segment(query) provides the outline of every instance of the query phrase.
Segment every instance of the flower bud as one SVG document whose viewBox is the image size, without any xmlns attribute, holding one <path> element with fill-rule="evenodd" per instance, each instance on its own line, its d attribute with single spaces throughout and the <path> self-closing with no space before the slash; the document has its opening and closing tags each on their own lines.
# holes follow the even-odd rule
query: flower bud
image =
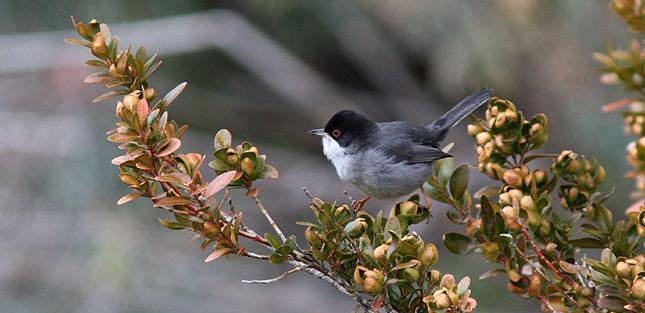
<svg viewBox="0 0 645 313">
<path fill-rule="evenodd" d="M 91 50 L 94 55 L 101 59 L 105 59 L 108 55 L 108 51 L 103 34 L 99 32 L 95 34 L 93 39 L 92 44 Z"/>
<path fill-rule="evenodd" d="M 519 202 L 524 195 L 522 191 L 518 189 L 512 189 L 508 191 L 508 192 L 511 197 L 512 200 L 515 200 Z M 512 204 L 512 201 L 511 202 Z"/>
<path fill-rule="evenodd" d="M 414 283 L 414 282 L 418 281 L 420 275 L 418 270 L 415 268 L 407 268 L 403 270 L 403 275 L 404 279 L 410 283 Z"/>
<path fill-rule="evenodd" d="M 356 218 L 355 220 L 349 223 L 345 226 L 345 230 L 349 236 L 353 238 L 357 238 L 361 236 L 364 232 L 368 225 L 364 218 Z"/>
<path fill-rule="evenodd" d="M 115 113 L 118 118 L 122 120 L 124 119 L 125 115 L 124 110 L 125 110 L 123 102 L 119 101 L 118 100 L 116 107 Z"/>
<path fill-rule="evenodd" d="M 522 197 L 520 201 L 520 207 L 527 210 L 534 210 L 536 209 L 536 205 L 534 200 L 533 199 L 530 195 L 525 195 L 527 196 Z"/>
<path fill-rule="evenodd" d="M 211 222 L 205 222 L 203 225 L 203 229 L 206 236 L 206 237 L 210 238 L 214 238 L 220 231 L 220 229 L 215 223 Z"/>
<path fill-rule="evenodd" d="M 427 266 L 431 266 L 437 263 L 439 258 L 438 251 L 435 245 L 431 243 L 428 243 L 418 256 L 419 260 L 423 265 Z"/>
<path fill-rule="evenodd" d="M 480 125 L 470 124 L 467 126 L 468 134 L 473 137 L 474 137 L 480 133 L 484 131 L 484 130 Z"/>
<path fill-rule="evenodd" d="M 440 271 L 436 269 L 432 269 L 430 273 L 431 274 L 430 276 L 432 284 L 435 284 L 440 281 L 441 277 L 441 275 Z"/>
<path fill-rule="evenodd" d="M 475 219 L 467 223 L 465 230 L 466 234 L 471 237 L 479 235 L 482 231 L 482 219 Z"/>
<path fill-rule="evenodd" d="M 485 242 L 487 243 L 482 243 L 480 246 L 482 251 L 482 255 L 489 261 L 493 262 L 497 260 L 500 251 L 499 246 L 496 242 Z"/>
<path fill-rule="evenodd" d="M 516 169 L 510 169 L 505 172 L 503 176 L 504 180 L 508 185 L 513 187 L 516 188 L 521 188 L 522 186 L 522 174 Z"/>
<path fill-rule="evenodd" d="M 362 283 L 363 288 L 365 293 L 373 295 L 377 294 L 381 291 L 384 281 L 384 275 L 379 270 L 375 269 L 373 270 L 369 270 L 364 273 L 365 277 Z"/>
<path fill-rule="evenodd" d="M 528 295 L 531 297 L 535 297 L 539 295 L 540 295 L 541 288 L 542 284 L 542 280 L 540 276 L 534 269 L 530 277 L 530 281 L 528 289 Z"/>
<path fill-rule="evenodd" d="M 619 277 L 628 278 L 631 276 L 632 272 L 632 264 L 630 264 L 624 261 L 619 261 L 616 266 L 616 271 Z"/>
<path fill-rule="evenodd" d="M 399 208 L 400 208 L 400 212 L 402 215 L 409 216 L 416 215 L 417 213 L 418 208 L 417 204 L 411 201 L 407 201 L 400 203 Z"/>
<path fill-rule="evenodd" d="M 494 124 L 495 128 L 502 128 L 506 123 L 506 115 L 502 114 L 499 114 L 495 120 Z"/>
<path fill-rule="evenodd" d="M 144 91 L 144 98 L 148 101 L 153 101 L 156 96 L 156 92 L 154 88 L 146 88 Z"/>
<path fill-rule="evenodd" d="M 579 195 L 579 189 L 576 187 L 571 187 L 568 192 L 568 202 L 572 203 L 576 201 Z"/>
<path fill-rule="evenodd" d="M 139 99 L 136 95 L 130 94 L 124 96 L 123 103 L 125 107 L 128 111 L 135 111 L 139 101 Z"/>
<path fill-rule="evenodd" d="M 572 159 L 568 164 L 565 170 L 566 170 L 567 173 L 574 174 L 578 173 L 581 169 L 581 165 L 580 164 L 576 159 Z"/>
<path fill-rule="evenodd" d="M 239 156 L 236 154 L 238 153 L 227 154 L 225 161 L 227 164 L 232 166 L 237 165 L 237 164 L 239 161 Z"/>
<path fill-rule="evenodd" d="M 605 168 L 603 166 L 599 165 L 596 172 L 596 176 L 594 178 L 594 182 L 597 184 L 599 184 L 603 182 L 605 178 L 606 174 Z"/>
<path fill-rule="evenodd" d="M 545 247 L 545 252 L 550 255 L 552 255 L 556 252 L 557 246 L 558 245 L 553 242 L 549 242 Z"/>
<path fill-rule="evenodd" d="M 386 244 L 382 244 L 377 247 L 373 250 L 373 258 L 379 262 L 383 262 L 387 261 L 387 252 L 390 246 Z"/>
<path fill-rule="evenodd" d="M 436 291 L 433 295 L 435 304 L 438 309 L 443 309 L 448 308 L 452 306 L 450 299 L 445 290 L 441 289 Z"/>
<path fill-rule="evenodd" d="M 533 173 L 533 178 L 535 181 L 537 186 L 540 187 L 546 183 L 548 178 L 547 175 L 547 173 L 543 170 L 535 170 Z"/>
<path fill-rule="evenodd" d="M 487 163 L 486 168 L 486 174 L 490 177 L 494 179 L 500 179 L 504 174 L 504 172 L 502 168 L 499 164 L 490 162 L 491 163 Z"/>
<path fill-rule="evenodd" d="M 309 244 L 313 247 L 320 247 L 322 243 L 321 239 L 312 227 L 307 227 L 304 232 L 305 239 L 306 239 Z"/>
<path fill-rule="evenodd" d="M 250 175 L 252 174 L 253 170 L 253 162 L 250 158 L 246 157 L 247 158 L 243 158 L 241 162 L 241 167 L 245 174 Z"/>
<path fill-rule="evenodd" d="M 539 232 L 541 236 L 545 237 L 549 235 L 551 231 L 551 222 L 547 219 L 542 219 L 540 225 Z"/>
<path fill-rule="evenodd" d="M 487 132 L 482 132 L 476 135 L 476 140 L 479 145 L 484 145 L 488 142 L 492 140 L 492 139 L 491 135 Z"/>
<path fill-rule="evenodd" d="M 641 300 L 645 300 L 645 277 L 636 277 L 633 282 L 630 290 L 633 297 L 634 297 Z"/>
<path fill-rule="evenodd" d="M 510 193 L 509 192 L 505 192 L 499 195 L 499 204 L 503 206 L 512 205 L 512 200 L 513 200 Z"/>
</svg>

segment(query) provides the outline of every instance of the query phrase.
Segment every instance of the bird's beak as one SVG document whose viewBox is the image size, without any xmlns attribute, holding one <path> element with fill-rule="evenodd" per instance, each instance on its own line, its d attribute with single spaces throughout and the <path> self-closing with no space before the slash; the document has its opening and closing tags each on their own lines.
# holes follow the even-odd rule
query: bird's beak
<svg viewBox="0 0 645 313">
<path fill-rule="evenodd" d="M 313 129 L 308 131 L 309 134 L 312 135 L 323 136 L 325 134 L 324 129 L 320 128 L 316 128 L 318 129 Z"/>
</svg>

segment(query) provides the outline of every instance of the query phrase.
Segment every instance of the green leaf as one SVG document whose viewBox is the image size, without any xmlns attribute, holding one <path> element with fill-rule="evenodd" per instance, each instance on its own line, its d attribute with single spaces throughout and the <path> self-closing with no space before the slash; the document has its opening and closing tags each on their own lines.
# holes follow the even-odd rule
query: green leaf
<svg viewBox="0 0 645 313">
<path fill-rule="evenodd" d="M 158 218 L 160 224 L 169 229 L 175 230 L 179 230 L 187 228 L 185 226 L 175 222 L 173 222 L 159 218 L 159 220 Z"/>
<path fill-rule="evenodd" d="M 229 130 L 225 129 L 220 129 L 216 134 L 214 138 L 214 144 L 215 150 L 217 150 L 225 148 L 230 148 L 231 146 L 232 140 L 232 136 Z"/>
<path fill-rule="evenodd" d="M 451 174 L 450 181 L 450 191 L 453 198 L 458 200 L 462 199 L 463 196 L 468 186 L 469 174 L 468 164 L 462 164 L 454 170 L 455 171 Z"/>
<path fill-rule="evenodd" d="M 282 242 L 274 235 L 271 233 L 265 233 L 265 238 L 275 250 L 282 246 Z"/>
<path fill-rule="evenodd" d="M 391 232 L 395 234 L 399 237 L 401 237 L 401 229 L 402 231 L 401 225 L 397 217 L 391 216 L 393 217 L 389 217 L 385 225 L 384 240 L 388 240 L 392 238 L 392 234 L 389 232 Z"/>
<path fill-rule="evenodd" d="M 466 254 L 471 251 L 473 246 L 473 242 L 472 238 L 462 234 L 452 232 L 454 233 L 448 233 L 444 234 L 443 239 L 445 245 L 448 250 L 453 253 L 461 255 Z"/>
<path fill-rule="evenodd" d="M 274 253 L 269 256 L 269 261 L 274 264 L 280 264 L 284 262 L 285 258 L 285 257 L 279 254 Z"/>
<path fill-rule="evenodd" d="M 483 196 L 492 197 L 492 196 L 496 196 L 500 192 L 500 188 L 495 186 L 485 186 L 478 190 L 473 196 L 475 199 L 479 199 Z"/>
</svg>

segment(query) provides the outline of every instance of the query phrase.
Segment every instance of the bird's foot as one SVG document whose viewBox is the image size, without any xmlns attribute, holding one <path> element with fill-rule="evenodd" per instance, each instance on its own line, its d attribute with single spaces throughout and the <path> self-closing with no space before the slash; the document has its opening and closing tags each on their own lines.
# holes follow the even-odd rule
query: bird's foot
<svg viewBox="0 0 645 313">
<path fill-rule="evenodd" d="M 366 202 L 367 202 L 373 197 L 369 196 L 366 196 L 368 197 L 362 198 L 363 199 L 353 201 L 351 207 L 354 212 L 355 213 L 362 210 L 362 209 Z"/>
</svg>

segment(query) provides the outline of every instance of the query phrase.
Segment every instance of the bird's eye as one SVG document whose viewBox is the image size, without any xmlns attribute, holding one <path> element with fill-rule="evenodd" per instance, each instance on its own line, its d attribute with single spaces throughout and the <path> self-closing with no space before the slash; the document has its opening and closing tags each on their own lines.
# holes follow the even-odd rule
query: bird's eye
<svg viewBox="0 0 645 313">
<path fill-rule="evenodd" d="M 337 138 L 341 135 L 341 131 L 338 129 L 334 129 L 332 132 L 332 136 L 336 138 Z"/>
</svg>

